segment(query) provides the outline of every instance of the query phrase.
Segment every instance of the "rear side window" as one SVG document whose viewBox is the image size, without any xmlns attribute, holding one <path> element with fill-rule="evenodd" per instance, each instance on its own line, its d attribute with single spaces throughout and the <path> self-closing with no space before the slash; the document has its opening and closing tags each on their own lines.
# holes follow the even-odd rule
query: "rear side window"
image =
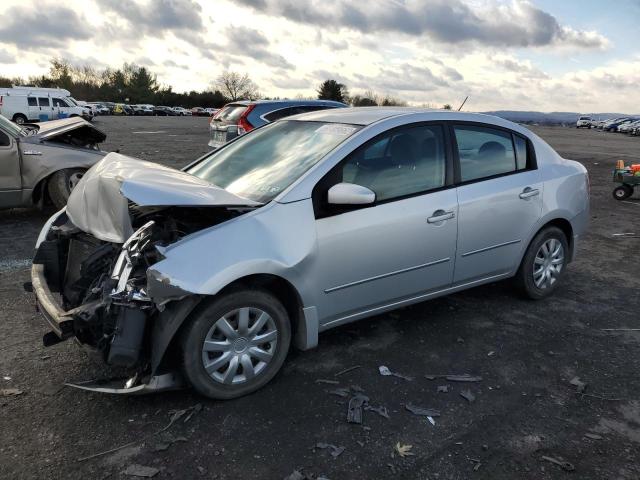
<svg viewBox="0 0 640 480">
<path fill-rule="evenodd" d="M 518 170 L 522 170 L 527 169 L 530 163 L 528 157 L 527 141 L 522 137 L 518 135 L 514 135 L 514 142 L 516 150 L 516 161 Z"/>
<path fill-rule="evenodd" d="M 46 106 L 46 107 L 50 106 L 49 99 L 48 97 L 38 97 L 39 104 L 42 108 L 42 106 Z"/>
<path fill-rule="evenodd" d="M 37 107 L 38 106 L 37 99 L 34 97 L 28 97 L 28 104 L 29 106 L 33 106 Z"/>
<path fill-rule="evenodd" d="M 301 112 L 299 107 L 287 107 L 285 108 L 281 108 L 268 113 L 264 115 L 264 119 L 269 122 L 273 122 L 282 118 L 284 118 Z"/>
<path fill-rule="evenodd" d="M 460 163 L 461 182 L 469 181 L 516 171 L 516 157 L 511 134 L 500 130 L 485 127 L 467 126 L 455 126 L 454 128 Z"/>
<path fill-rule="evenodd" d="M 9 136 L 2 131 L 0 129 L 0 147 L 5 147 L 11 145 L 11 142 Z"/>
</svg>

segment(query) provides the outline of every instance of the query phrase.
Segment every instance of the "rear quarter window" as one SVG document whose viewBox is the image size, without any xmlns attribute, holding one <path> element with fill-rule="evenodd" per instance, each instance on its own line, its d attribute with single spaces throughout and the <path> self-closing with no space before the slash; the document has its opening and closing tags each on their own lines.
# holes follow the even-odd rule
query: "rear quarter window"
<svg viewBox="0 0 640 480">
<path fill-rule="evenodd" d="M 217 122 L 218 121 L 228 124 L 232 124 L 236 123 L 248 107 L 244 105 L 228 105 L 222 108 L 215 118 Z"/>
</svg>

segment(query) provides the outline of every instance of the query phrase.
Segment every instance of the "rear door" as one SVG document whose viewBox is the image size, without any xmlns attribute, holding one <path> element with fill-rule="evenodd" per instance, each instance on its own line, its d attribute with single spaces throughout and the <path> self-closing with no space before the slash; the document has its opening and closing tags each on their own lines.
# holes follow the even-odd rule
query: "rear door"
<svg viewBox="0 0 640 480">
<path fill-rule="evenodd" d="M 454 279 L 454 284 L 466 283 L 493 276 L 499 276 L 513 271 L 517 268 L 523 246 L 542 213 L 543 184 L 536 166 L 532 145 L 523 137 L 507 130 L 474 124 L 457 124 L 452 126 L 452 136 L 457 160 L 459 185 L 456 189 L 459 207 L 457 252 Z"/>
<path fill-rule="evenodd" d="M 38 100 L 36 96 L 28 96 L 27 98 L 28 110 L 27 115 L 29 120 L 35 120 L 39 119 L 40 112 L 40 108 L 38 104 Z"/>
</svg>

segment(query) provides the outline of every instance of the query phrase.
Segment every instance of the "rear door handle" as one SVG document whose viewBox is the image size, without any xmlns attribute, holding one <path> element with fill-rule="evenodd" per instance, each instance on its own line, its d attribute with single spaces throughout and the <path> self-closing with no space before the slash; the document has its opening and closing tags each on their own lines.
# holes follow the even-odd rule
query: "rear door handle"
<svg viewBox="0 0 640 480">
<path fill-rule="evenodd" d="M 537 189 L 533 189 L 529 187 L 526 187 L 519 195 L 520 200 L 521 199 L 526 199 L 535 196 L 539 195 L 539 190 Z"/>
<path fill-rule="evenodd" d="M 452 210 L 447 212 L 440 209 L 433 212 L 432 216 L 427 218 L 427 222 L 431 224 L 440 222 L 451 219 L 455 218 L 455 214 Z"/>
</svg>

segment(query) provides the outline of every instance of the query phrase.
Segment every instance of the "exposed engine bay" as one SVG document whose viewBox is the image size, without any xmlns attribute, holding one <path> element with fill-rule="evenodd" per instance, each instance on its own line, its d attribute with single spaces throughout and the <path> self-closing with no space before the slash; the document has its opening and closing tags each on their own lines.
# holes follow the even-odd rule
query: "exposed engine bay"
<svg viewBox="0 0 640 480">
<path fill-rule="evenodd" d="M 142 207 L 129 203 L 130 220 L 135 232 L 122 244 L 100 240 L 76 227 L 64 213 L 59 217 L 37 249 L 33 265 L 42 264 L 48 288 L 59 295 L 59 304 L 71 320 L 66 324 L 61 339 L 76 337 L 81 343 L 97 349 L 108 364 L 135 369 L 137 375 L 149 370 L 152 348 L 150 331 L 159 314 L 167 308 L 167 299 L 149 297 L 147 286 L 147 269 L 162 259 L 162 249 L 187 235 L 228 220 L 246 212 L 248 208 L 206 207 Z M 58 342 L 57 337 L 51 344 Z"/>
</svg>

